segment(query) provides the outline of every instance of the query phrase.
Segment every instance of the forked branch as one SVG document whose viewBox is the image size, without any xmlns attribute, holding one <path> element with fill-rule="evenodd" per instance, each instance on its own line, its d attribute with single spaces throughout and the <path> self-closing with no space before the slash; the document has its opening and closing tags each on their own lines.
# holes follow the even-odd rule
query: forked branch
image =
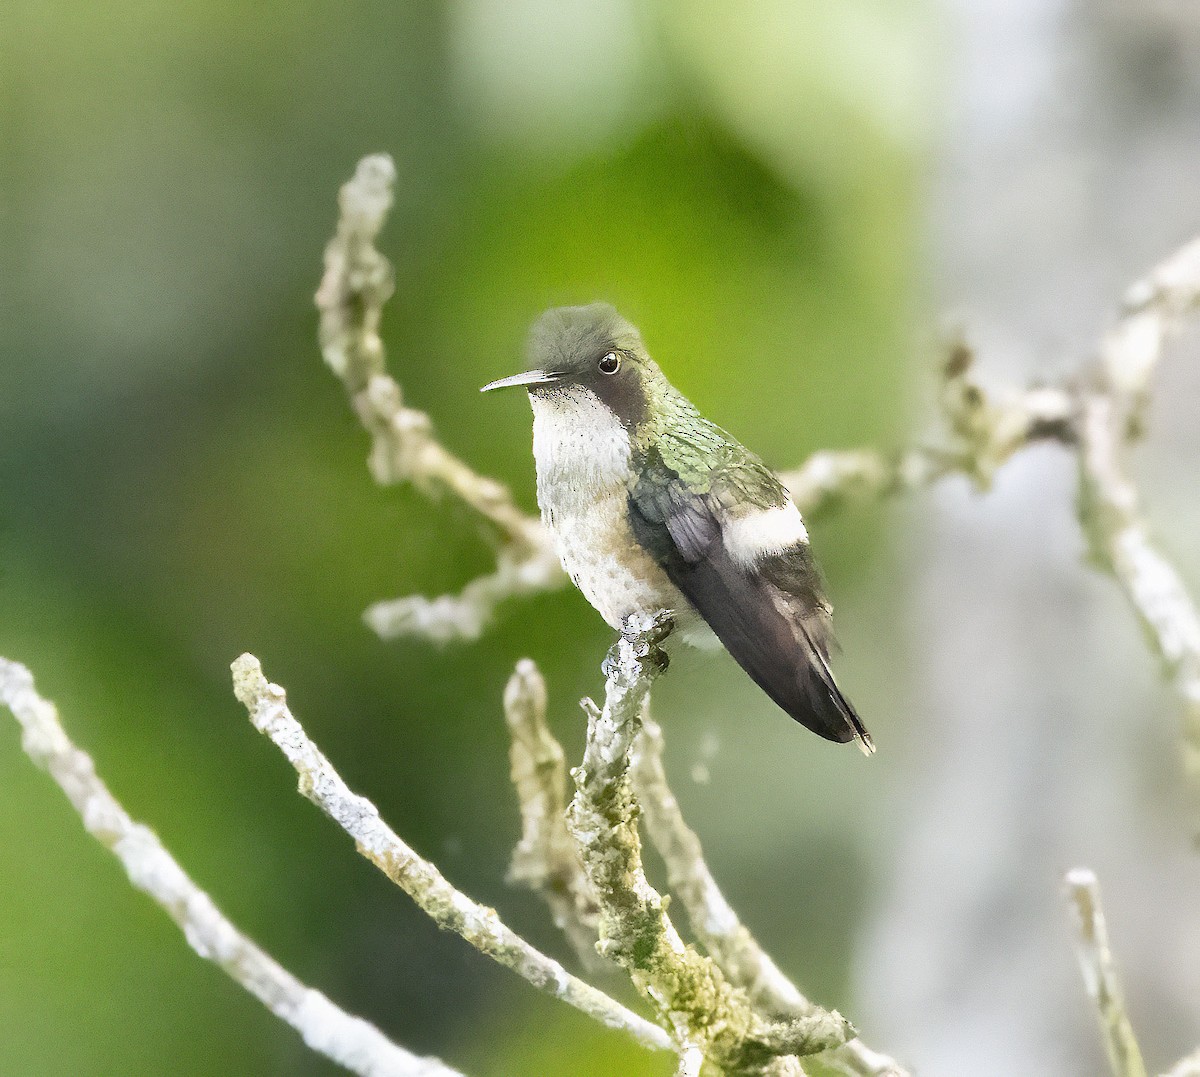
<svg viewBox="0 0 1200 1077">
<path fill-rule="evenodd" d="M 478 904 L 452 886 L 434 864 L 421 857 L 383 822 L 376 807 L 367 799 L 352 792 L 291 714 L 283 688 L 267 681 L 256 658 L 245 653 L 233 663 L 234 692 L 248 711 L 253 725 L 276 745 L 299 775 L 299 792 L 321 809 L 353 839 L 357 849 L 399 887 L 441 928 L 459 935 L 484 954 L 516 972 L 539 989 L 571 1005 L 606 1026 L 627 1032 L 648 1048 L 671 1049 L 671 1041 L 663 1031 L 568 972 L 561 964 L 538 951 L 503 923 L 493 909 Z"/>
<path fill-rule="evenodd" d="M 335 234 L 326 248 L 324 274 L 315 298 L 319 314 L 319 339 L 325 362 L 342 381 L 361 422 L 372 440 L 368 467 L 380 485 L 410 482 L 431 495 L 451 494 L 476 512 L 487 524 L 496 548 L 496 571 L 472 581 L 461 594 L 436 597 L 413 596 L 376 603 L 364 615 L 368 624 L 384 639 L 413 633 L 441 642 L 479 637 L 499 604 L 508 599 L 562 586 L 566 578 L 540 521 L 519 509 L 507 487 L 474 471 L 438 441 L 428 414 L 405 405 L 400 384 L 386 371 L 386 354 L 379 332 L 383 307 L 393 290 L 393 267 L 374 245 L 392 204 L 395 168 L 391 158 L 383 154 L 364 157 L 339 194 L 340 215 Z"/>
<path fill-rule="evenodd" d="M 630 800 L 634 826 L 639 808 L 648 834 L 667 864 L 669 888 L 687 912 L 693 935 L 732 986 L 745 991 L 752 1007 L 764 1018 L 807 1018 L 825 1012 L 804 997 L 765 953 L 725 900 L 704 860 L 698 839 L 685 823 L 662 766 L 662 734 L 642 700 L 642 734 L 632 739 L 630 775 L 637 800 Z M 584 940 L 594 949 L 598 930 L 595 905 L 586 920 L 573 918 L 574 904 L 561 905 L 564 891 L 576 892 L 582 885 L 595 903 L 595 891 L 582 875 L 578 851 L 562 820 L 547 808 L 562 802 L 563 750 L 547 726 L 545 685 L 532 662 L 521 660 L 505 692 L 506 713 L 513 740 L 513 776 L 525 829 L 514 857 L 514 865 L 521 864 L 520 879 L 543 893 L 572 944 Z M 860 1077 L 908 1077 L 900 1064 L 854 1039 L 821 1055 L 823 1068 Z M 615 839 L 598 830 L 594 841 L 603 845 Z M 587 700 L 589 718 L 599 712 Z"/>
</svg>

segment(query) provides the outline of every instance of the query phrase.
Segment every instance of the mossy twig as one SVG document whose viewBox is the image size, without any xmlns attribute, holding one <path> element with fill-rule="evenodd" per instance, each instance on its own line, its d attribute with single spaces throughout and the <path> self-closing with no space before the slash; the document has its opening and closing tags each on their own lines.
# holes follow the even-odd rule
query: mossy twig
<svg viewBox="0 0 1200 1077">
<path fill-rule="evenodd" d="M 699 838 L 687 824 L 667 779 L 662 759 L 664 746 L 661 728 L 650 718 L 648 706 L 641 715 L 642 731 L 632 747 L 631 775 L 646 832 L 667 868 L 668 888 L 685 910 L 693 934 L 732 984 L 745 990 L 756 1009 L 767 1016 L 801 1019 L 821 1010 L 805 996 L 766 953 L 729 904 L 708 867 Z M 857 1077 L 908 1077 L 907 1071 L 894 1059 L 872 1050 L 856 1038 L 832 1050 L 821 1059 L 823 1065 Z"/>
<path fill-rule="evenodd" d="M 844 1044 L 855 1032 L 842 1015 L 814 1007 L 806 1016 L 782 1022 L 767 1020 L 754 1010 L 745 991 L 731 984 L 714 962 L 685 943 L 666 912 L 666 901 L 652 888 L 643 871 L 638 826 L 639 808 L 629 778 L 630 755 L 651 683 L 667 664 L 660 645 L 672 626 L 668 615 L 631 618 L 605 662 L 606 692 L 604 708 L 585 700 L 589 732 L 583 762 L 573 773 L 577 790 L 568 812 L 568 827 L 578 843 L 585 870 L 600 901 L 600 949 L 622 966 L 673 1034 L 681 1059 L 681 1073 L 698 1052 L 726 1073 L 799 1073 L 798 1061 L 781 1069 L 780 1060 L 816 1053 Z"/>
</svg>

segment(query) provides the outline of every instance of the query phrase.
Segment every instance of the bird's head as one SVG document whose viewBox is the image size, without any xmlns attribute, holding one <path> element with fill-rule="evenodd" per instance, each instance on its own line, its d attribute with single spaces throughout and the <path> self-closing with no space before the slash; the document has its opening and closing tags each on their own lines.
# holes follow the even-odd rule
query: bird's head
<svg viewBox="0 0 1200 1077">
<path fill-rule="evenodd" d="M 527 350 L 529 370 L 485 385 L 481 392 L 518 385 L 527 389 L 536 402 L 540 398 L 593 397 L 614 413 L 626 427 L 635 427 L 644 420 L 650 400 L 664 376 L 647 353 L 638 330 L 607 303 L 595 303 L 584 306 L 552 308 L 541 315 L 531 328 Z"/>
</svg>

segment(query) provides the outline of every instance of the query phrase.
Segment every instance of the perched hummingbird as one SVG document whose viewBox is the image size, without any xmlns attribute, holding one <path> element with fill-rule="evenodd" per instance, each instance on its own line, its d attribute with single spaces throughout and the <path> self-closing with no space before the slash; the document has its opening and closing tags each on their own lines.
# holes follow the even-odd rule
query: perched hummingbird
<svg viewBox="0 0 1200 1077">
<path fill-rule="evenodd" d="M 670 610 L 683 641 L 702 646 L 716 638 L 771 699 L 796 720 L 823 738 L 844 743 L 856 738 L 864 753 L 874 752 L 872 739 L 836 682 L 830 667 L 831 615 L 802 518 L 779 479 L 751 452 L 705 417 L 673 387 L 649 355 L 636 328 L 605 303 L 550 309 L 533 324 L 528 347 L 531 370 L 487 384 L 482 391 L 512 386 L 526 387 L 532 405 L 538 503 L 567 573 L 609 625 L 618 630 L 629 615 Z"/>
</svg>

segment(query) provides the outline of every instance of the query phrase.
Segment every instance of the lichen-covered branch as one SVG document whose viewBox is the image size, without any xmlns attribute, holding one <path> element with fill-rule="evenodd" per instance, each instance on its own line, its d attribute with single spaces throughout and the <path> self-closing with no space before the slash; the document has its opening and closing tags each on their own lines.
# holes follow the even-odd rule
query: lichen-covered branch
<svg viewBox="0 0 1200 1077">
<path fill-rule="evenodd" d="M 234 690 L 239 701 L 247 708 L 254 726 L 276 745 L 299 775 L 299 790 L 353 838 L 358 851 L 378 867 L 443 929 L 456 933 L 492 959 L 514 971 L 540 989 L 573 1006 L 607 1026 L 627 1032 L 649 1048 L 670 1049 L 673 1044 L 662 1030 L 569 973 L 562 965 L 538 951 L 502 922 L 494 910 L 476 903 L 453 887 L 433 864 L 419 856 L 381 819 L 373 803 L 352 792 L 290 713 L 283 688 L 267 681 L 256 658 L 246 653 L 232 663 Z"/>
<path fill-rule="evenodd" d="M 501 601 L 562 586 L 566 579 L 541 521 L 521 511 L 504 485 L 477 473 L 437 441 L 429 415 L 405 405 L 400 384 L 386 371 L 386 354 L 379 332 L 383 306 L 393 291 L 393 267 L 374 245 L 392 204 L 396 166 L 383 154 L 364 157 L 339 194 L 340 215 L 335 234 L 325 250 L 325 272 L 315 298 L 319 314 L 319 339 L 325 362 L 343 382 L 359 418 L 372 439 L 369 465 L 375 480 L 384 486 L 409 481 L 428 494 L 453 494 L 487 521 L 497 548 L 497 570 L 473 582 L 459 594 L 432 598 L 414 596 L 378 603 L 364 614 L 369 625 L 384 638 L 417 633 L 439 642 L 480 636 Z"/>
<path fill-rule="evenodd" d="M 277 1016 L 299 1032 L 309 1047 L 361 1077 L 454 1077 L 459 1073 L 435 1059 L 419 1057 L 391 1042 L 373 1025 L 340 1009 L 323 994 L 303 984 L 236 928 L 170 855 L 153 832 L 130 817 L 96 774 L 93 760 L 70 741 L 59 720 L 55 706 L 38 694 L 30 670 L 15 662 L 0 657 L 0 702 L 12 712 L 22 727 L 24 752 L 39 766 L 47 770 L 79 814 L 87 831 L 119 859 L 132 884 L 162 907 L 182 931 L 189 945 L 203 958 L 213 962 Z"/>
<path fill-rule="evenodd" d="M 1146 1071 L 1134 1033 L 1126 1012 L 1111 950 L 1096 877 L 1090 869 L 1078 868 L 1068 872 L 1065 878 L 1065 891 L 1074 916 L 1076 932 L 1076 951 L 1085 986 L 1097 1012 L 1111 1071 L 1114 1077 L 1146 1077 Z"/>
<path fill-rule="evenodd" d="M 745 990 L 754 1006 L 765 1014 L 786 1017 L 803 1017 L 817 1009 L 770 958 L 730 906 L 707 865 L 698 835 L 688 826 L 669 785 L 662 760 L 663 746 L 662 730 L 645 709 L 641 717 L 642 731 L 633 746 L 630 773 L 647 834 L 666 865 L 669 889 L 685 909 L 693 934 L 732 984 Z M 907 1077 L 907 1072 L 895 1060 L 874 1051 L 856 1038 L 833 1050 L 821 1060 L 824 1065 L 858 1077 Z"/>
<path fill-rule="evenodd" d="M 653 680 L 666 665 L 659 645 L 670 630 L 670 619 L 661 615 L 656 618 L 633 618 L 605 661 L 606 695 L 603 710 L 585 700 L 589 732 L 583 762 L 573 773 L 578 788 L 568 812 L 568 826 L 579 846 L 585 870 L 600 899 L 600 950 L 622 966 L 671 1031 L 681 1055 L 681 1073 L 699 1053 L 727 1073 L 800 1073 L 799 1062 L 780 1062 L 841 1045 L 855 1033 L 842 1016 L 813 1007 L 808 1014 L 783 1021 L 768 1021 L 754 1010 L 745 991 L 730 984 L 715 963 L 684 943 L 666 912 L 664 901 L 648 882 L 642 867 L 636 803 L 628 774 L 631 747 L 640 727 L 639 717 Z"/>
<path fill-rule="evenodd" d="M 670 889 L 683 905 L 695 936 L 733 985 L 747 990 L 752 1005 L 767 1017 L 803 1017 L 816 1009 L 775 965 L 740 922 L 718 888 L 703 859 L 698 838 L 686 825 L 662 768 L 662 732 L 643 707 L 642 734 L 632 743 L 630 772 L 649 836 L 667 864 Z M 546 725 L 546 687 L 535 665 L 527 659 L 519 662 L 505 690 L 505 712 L 513 739 L 512 768 L 523 820 L 523 837 L 514 855 L 511 876 L 544 892 L 557 921 L 573 941 L 594 955 L 598 929 L 598 906 L 563 817 L 565 767 L 563 750 Z M 858 1077 L 907 1077 L 906 1071 L 893 1060 L 870 1049 L 856 1039 L 825 1054 L 822 1065 Z"/>
<path fill-rule="evenodd" d="M 598 901 L 580 862 L 578 850 L 566 827 L 566 767 L 563 749 L 546 724 L 547 696 L 544 680 L 532 660 L 520 660 L 504 692 L 504 707 L 511 738 L 511 775 L 520 806 L 523 833 L 510 861 L 509 880 L 543 895 L 557 927 L 563 931 L 589 971 L 607 966 L 597 954 L 598 924 Z"/>
<path fill-rule="evenodd" d="M 849 504 L 867 503 L 889 496 L 924 488 L 954 470 L 953 462 L 947 455 L 932 449 L 913 449 L 894 456 L 866 448 L 842 450 L 820 450 L 811 454 L 798 468 L 779 474 L 796 505 L 807 518 L 816 518 Z"/>
<path fill-rule="evenodd" d="M 694 935 L 734 984 L 746 989 L 752 1002 L 764 1011 L 785 1014 L 804 1012 L 812 1005 L 760 947 L 724 897 L 704 859 L 699 839 L 687 824 L 668 784 L 662 761 L 663 741 L 661 729 L 646 712 L 642 714 L 642 732 L 633 746 L 631 774 L 647 835 L 665 863 L 669 889 L 685 909 Z"/>
</svg>

